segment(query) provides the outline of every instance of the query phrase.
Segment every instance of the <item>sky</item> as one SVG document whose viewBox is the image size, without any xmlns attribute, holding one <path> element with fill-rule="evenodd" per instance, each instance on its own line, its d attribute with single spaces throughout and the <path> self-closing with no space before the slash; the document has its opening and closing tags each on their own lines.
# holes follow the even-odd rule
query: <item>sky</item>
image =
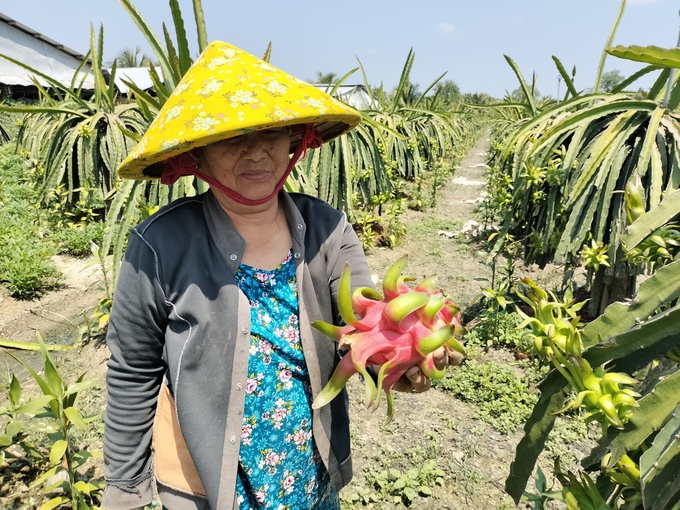
<svg viewBox="0 0 680 510">
<path fill-rule="evenodd" d="M 575 86 L 580 90 L 593 86 L 601 54 L 620 7 L 620 0 L 343 0 L 334 2 L 313 0 L 202 0 L 209 39 L 226 41 L 261 57 L 272 42 L 271 64 L 303 80 L 313 80 L 318 71 L 342 76 L 362 62 L 370 86 L 382 85 L 390 91 L 398 82 L 410 49 L 416 54 L 410 78 L 423 91 L 443 73 L 466 93 L 486 93 L 499 98 L 520 85 L 503 55 L 514 59 L 528 82 L 536 72 L 538 90 L 544 95 L 564 94 L 552 56 L 557 56 L 569 71 L 576 65 Z M 153 54 L 143 35 L 118 0 L 0 0 L 0 12 L 82 54 L 89 49 L 90 24 L 105 26 L 104 59 L 113 59 L 122 49 L 140 47 L 144 53 Z M 669 47 L 677 46 L 680 21 L 678 0 L 629 0 L 613 44 Z M 131 0 L 159 38 L 164 21 L 174 33 L 169 3 L 161 0 Z M 179 0 L 192 52 L 198 53 L 192 0 Z M 605 71 L 617 69 L 626 77 L 641 68 L 640 64 L 608 56 Z M 357 72 L 344 83 L 363 83 L 361 72 Z M 650 88 L 653 77 L 637 82 L 640 87 Z"/>
</svg>

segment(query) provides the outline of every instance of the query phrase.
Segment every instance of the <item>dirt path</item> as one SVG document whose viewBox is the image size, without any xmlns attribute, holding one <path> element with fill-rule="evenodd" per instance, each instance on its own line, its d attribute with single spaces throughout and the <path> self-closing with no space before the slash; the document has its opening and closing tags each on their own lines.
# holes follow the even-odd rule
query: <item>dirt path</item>
<svg viewBox="0 0 680 510">
<path fill-rule="evenodd" d="M 342 491 L 345 496 L 365 490 L 366 473 L 392 468 L 404 471 L 419 466 L 427 459 L 435 459 L 437 467 L 446 473 L 445 487 L 434 489 L 432 498 L 416 498 L 410 508 L 431 509 L 498 509 L 515 508 L 512 502 L 502 489 L 520 434 L 504 435 L 497 433 L 485 423 L 474 418 L 474 407 L 434 389 L 422 394 L 396 394 L 395 415 L 391 424 L 384 425 L 385 403 L 373 414 L 363 407 L 364 387 L 357 377 L 349 381 L 355 469 L 355 478 L 350 486 Z M 408 230 L 405 243 L 393 250 L 377 248 L 368 254 L 369 267 L 377 275 L 384 275 L 386 269 L 402 254 L 409 253 L 409 262 L 404 273 L 414 276 L 418 282 L 425 276 L 435 274 L 440 287 L 463 307 L 467 306 L 479 292 L 483 283 L 474 279 L 490 277 L 490 270 L 485 264 L 485 254 L 478 252 L 475 244 L 467 242 L 463 236 L 448 238 L 446 233 L 458 231 L 469 220 L 476 219 L 474 203 L 482 194 L 488 138 L 482 137 L 464 159 L 440 192 L 436 207 L 422 212 L 408 211 L 403 218 Z M 394 508 L 390 502 L 375 503 L 374 508 Z"/>
<path fill-rule="evenodd" d="M 79 329 L 84 323 L 83 313 L 90 314 L 99 300 L 105 296 L 97 261 L 93 258 L 77 258 L 59 255 L 52 258 L 65 277 L 62 288 L 55 291 L 48 292 L 39 299 L 33 300 L 17 300 L 9 296 L 4 288 L 0 286 L 0 339 L 8 339 L 18 341 L 35 342 L 38 332 L 47 343 L 71 344 L 79 338 Z M 9 356 L 0 349 L 0 370 L 24 373 Z M 25 352 L 20 355 L 24 360 L 35 366 L 41 362 L 38 354 Z M 101 349 L 94 353 L 101 362 L 101 357 L 106 356 L 105 349 Z"/>
<path fill-rule="evenodd" d="M 488 277 L 491 271 L 483 264 L 484 257 L 476 253 L 474 248 L 465 242 L 464 236 L 448 237 L 461 229 L 466 222 L 474 218 L 475 201 L 479 199 L 483 191 L 483 180 L 488 140 L 482 136 L 464 159 L 456 170 L 454 176 L 449 178 L 438 194 L 435 207 L 422 211 L 407 210 L 402 220 L 408 230 L 404 244 L 393 249 L 372 249 L 367 256 L 370 268 L 375 275 L 384 275 L 386 269 L 403 254 L 409 254 L 409 262 L 404 273 L 414 276 L 418 281 L 426 276 L 437 275 L 437 284 L 448 294 L 463 307 L 469 304 L 480 291 L 480 283 L 472 278 Z"/>
<path fill-rule="evenodd" d="M 72 329 L 79 316 L 98 301 L 105 294 L 101 288 L 101 277 L 96 261 L 92 258 L 75 258 L 67 256 L 57 256 L 52 259 L 65 277 L 63 287 L 56 291 L 48 292 L 39 300 L 17 300 L 10 297 L 4 288 L 0 287 L 0 338 L 9 338 L 20 341 L 35 341 L 37 331 L 43 335 L 54 334 L 55 327 L 61 326 Z"/>
</svg>

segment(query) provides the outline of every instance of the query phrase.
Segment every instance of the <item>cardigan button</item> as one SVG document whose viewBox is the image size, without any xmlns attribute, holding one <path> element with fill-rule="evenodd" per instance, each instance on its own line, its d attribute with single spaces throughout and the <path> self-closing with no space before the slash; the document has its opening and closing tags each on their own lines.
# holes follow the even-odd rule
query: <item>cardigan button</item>
<svg viewBox="0 0 680 510">
<path fill-rule="evenodd" d="M 302 224 L 298 224 L 297 227 L 300 231 L 301 230 L 304 228 Z"/>
<path fill-rule="evenodd" d="M 230 260 L 234 261 L 237 260 L 237 255 L 235 254 L 231 254 L 230 256 Z"/>
<path fill-rule="evenodd" d="M 301 255 L 299 254 L 301 253 L 295 253 L 294 256 L 295 259 L 299 259 Z"/>
<path fill-rule="evenodd" d="M 248 334 L 248 328 L 243 327 L 245 328 L 242 329 L 242 333 L 244 334 Z"/>
<path fill-rule="evenodd" d="M 231 436 L 230 441 L 233 445 L 236 441 L 236 436 Z"/>
<path fill-rule="evenodd" d="M 240 391 L 240 389 L 241 391 L 243 387 L 241 383 L 237 383 L 236 388 L 236 389 Z"/>
</svg>

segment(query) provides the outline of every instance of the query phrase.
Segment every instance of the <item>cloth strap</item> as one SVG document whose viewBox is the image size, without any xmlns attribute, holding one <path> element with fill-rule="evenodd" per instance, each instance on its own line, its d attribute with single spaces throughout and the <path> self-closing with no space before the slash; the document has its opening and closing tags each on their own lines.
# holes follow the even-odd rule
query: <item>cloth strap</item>
<svg viewBox="0 0 680 510">
<path fill-rule="evenodd" d="M 198 177 L 220 191 L 233 200 L 243 205 L 252 206 L 264 204 L 276 196 L 282 188 L 293 168 L 302 155 L 306 155 L 307 149 L 312 149 L 320 147 L 323 141 L 311 122 L 307 124 L 293 126 L 293 134 L 302 133 L 301 142 L 291 157 L 286 170 L 273 192 L 268 197 L 254 200 L 246 198 L 235 191 L 223 185 L 199 170 L 193 157 L 187 152 L 175 156 L 165 161 L 165 168 L 160 179 L 162 184 L 169 185 L 174 184 L 180 177 L 191 175 Z"/>
</svg>

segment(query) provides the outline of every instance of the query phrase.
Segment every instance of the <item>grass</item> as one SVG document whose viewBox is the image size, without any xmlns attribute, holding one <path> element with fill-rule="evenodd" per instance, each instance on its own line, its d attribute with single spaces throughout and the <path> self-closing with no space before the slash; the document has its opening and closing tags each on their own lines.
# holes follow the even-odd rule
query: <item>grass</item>
<svg viewBox="0 0 680 510">
<path fill-rule="evenodd" d="M 538 401 L 537 391 L 531 387 L 536 382 L 531 375 L 519 377 L 510 366 L 491 362 L 481 363 L 471 358 L 463 365 L 454 370 L 450 370 L 444 378 L 433 382 L 433 386 L 444 391 L 448 391 L 465 401 L 476 405 L 476 416 L 489 424 L 500 433 L 507 434 L 515 431 L 529 416 L 534 405 Z M 483 427 L 479 433 L 484 434 Z"/>
<path fill-rule="evenodd" d="M 57 288 L 60 284 L 62 276 L 50 258 L 58 252 L 55 242 L 51 242 L 49 228 L 44 212 L 40 209 L 35 188 L 25 177 L 25 162 L 23 157 L 15 152 L 12 143 L 0 147 L 0 280 L 14 297 L 25 299 L 40 297 L 45 291 Z"/>
<path fill-rule="evenodd" d="M 444 253 L 441 244 L 438 242 L 432 244 L 428 253 L 432 257 L 437 259 L 441 259 Z"/>
<path fill-rule="evenodd" d="M 410 226 L 408 230 L 408 235 L 415 238 L 435 236 L 439 230 L 444 230 L 453 232 L 462 228 L 462 222 L 455 220 L 451 220 L 429 217 L 425 216 L 421 221 Z"/>
</svg>

